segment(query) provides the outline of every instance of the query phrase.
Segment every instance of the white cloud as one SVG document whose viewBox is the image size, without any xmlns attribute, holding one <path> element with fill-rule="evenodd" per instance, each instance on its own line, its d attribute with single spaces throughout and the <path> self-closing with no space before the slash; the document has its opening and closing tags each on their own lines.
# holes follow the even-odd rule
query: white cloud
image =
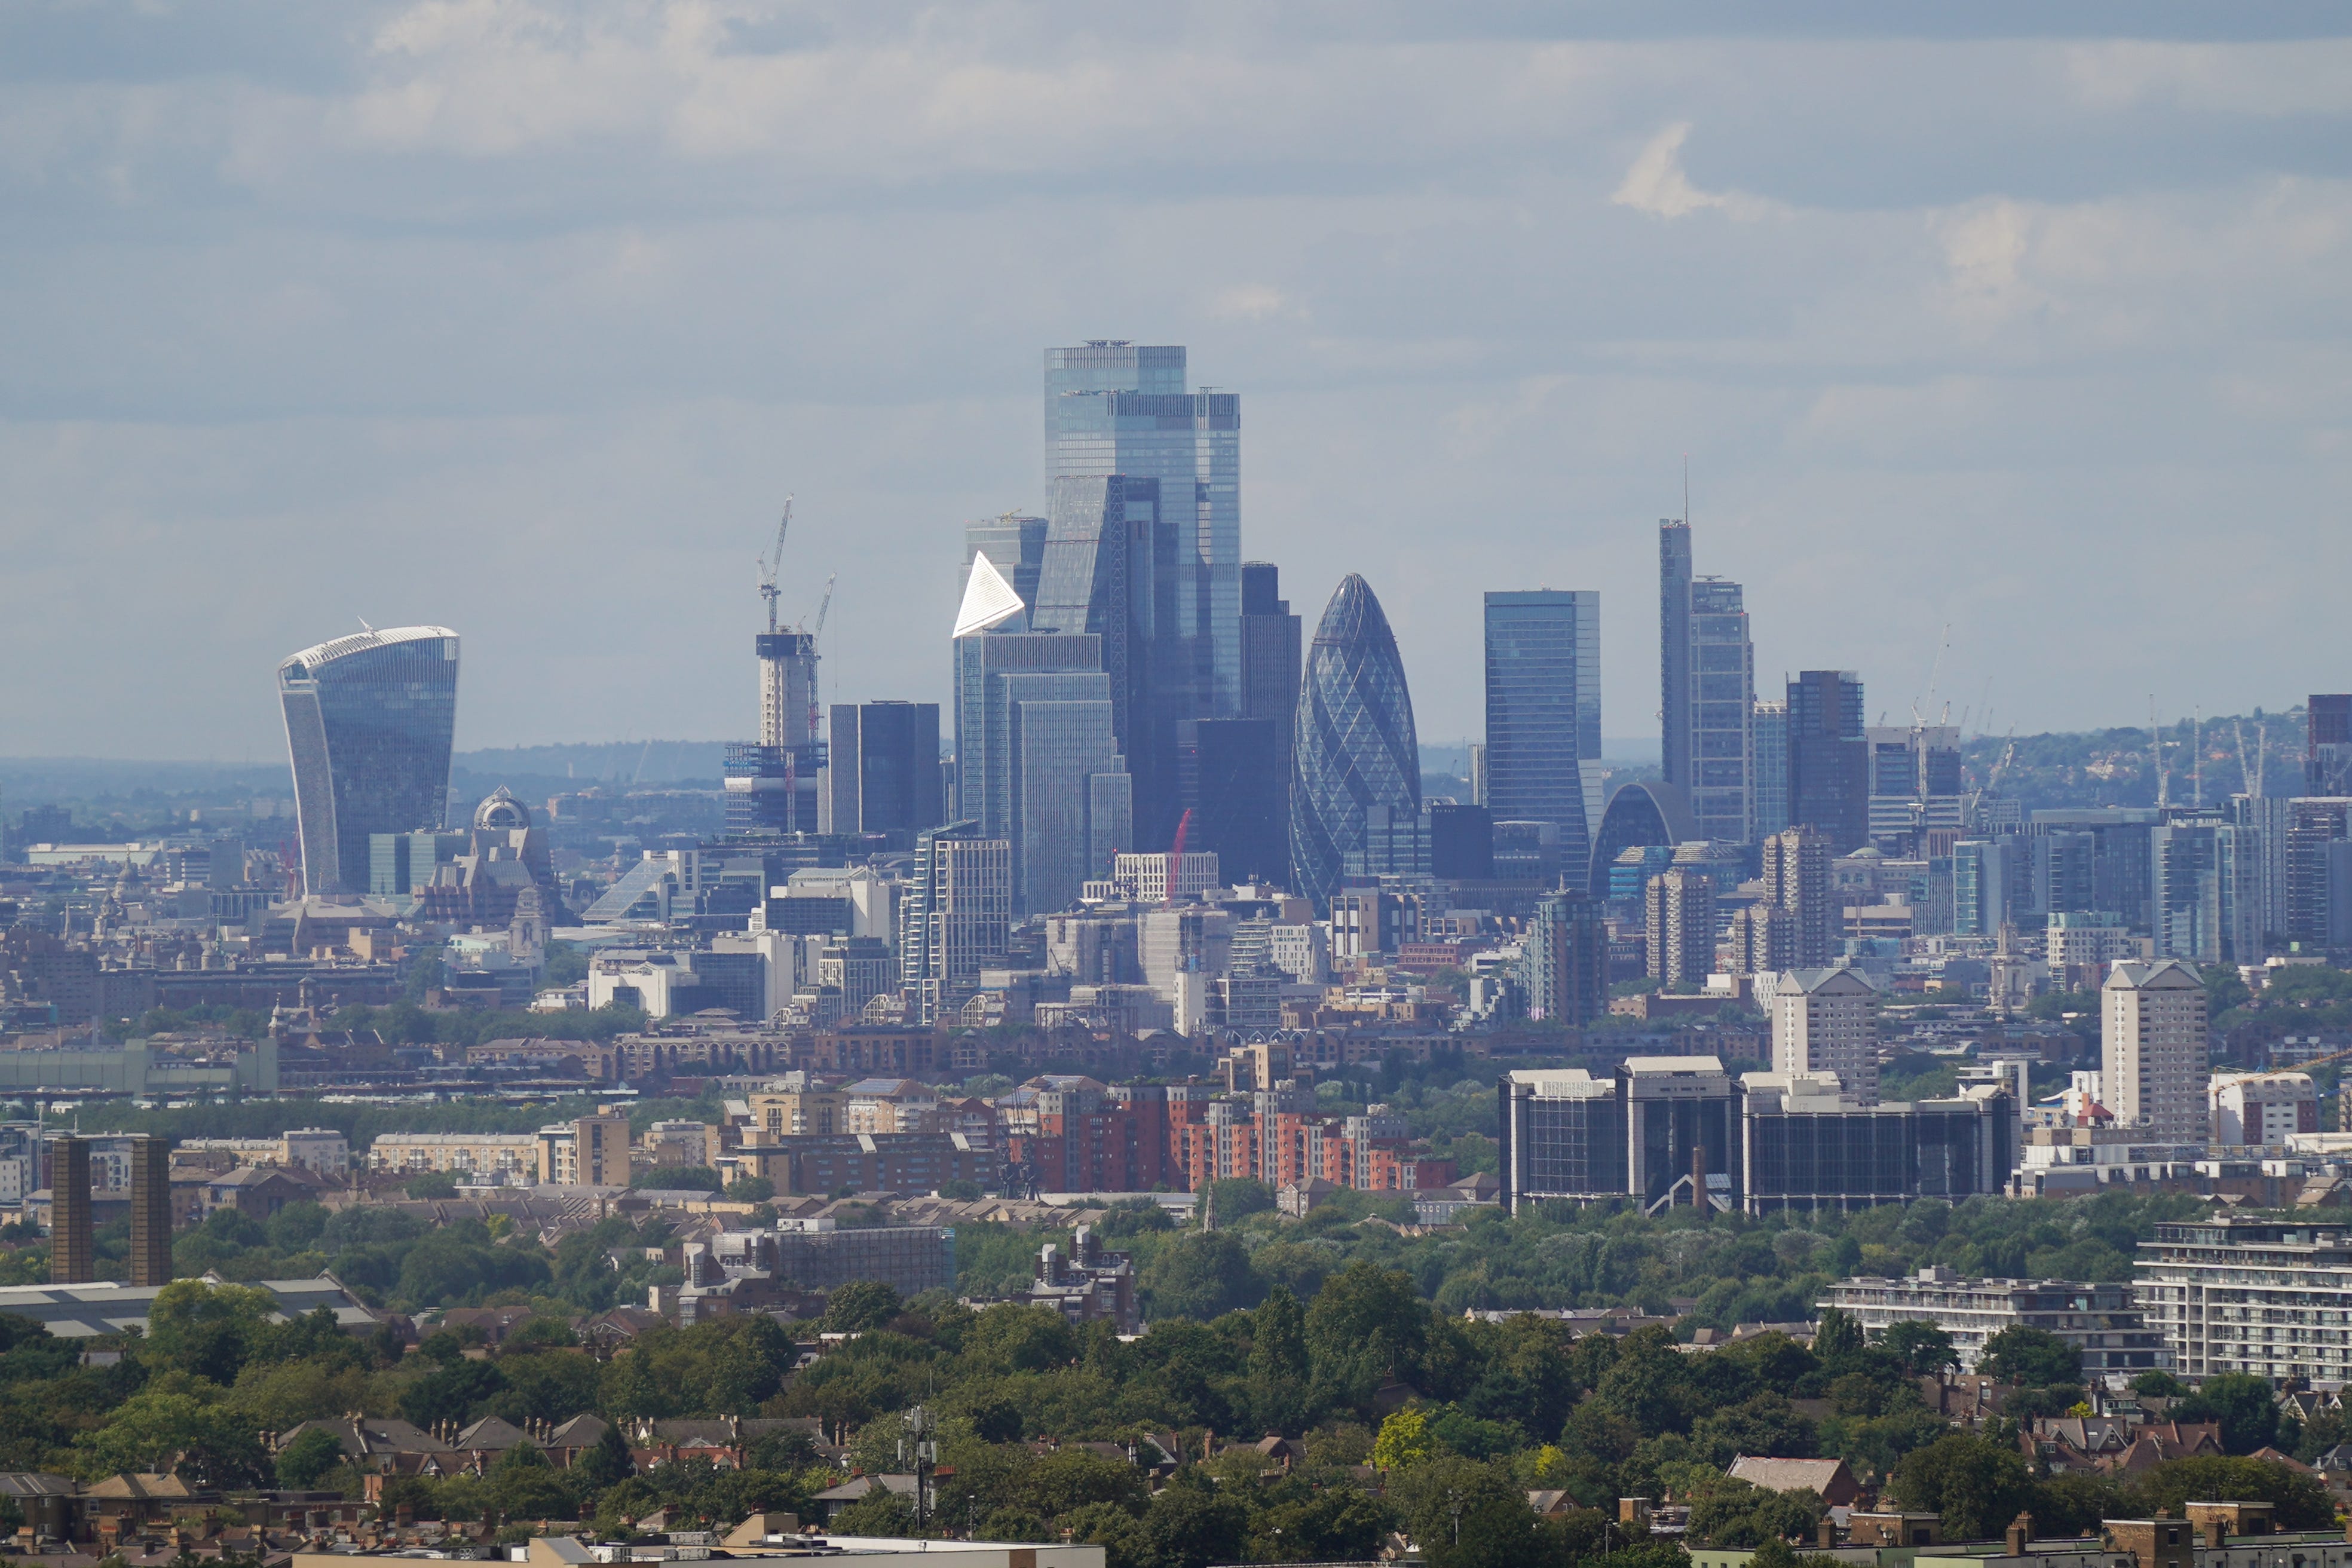
<svg viewBox="0 0 2352 1568">
<path fill-rule="evenodd" d="M 1681 163 L 1681 151 L 1693 127 L 1690 121 L 1678 121 L 1664 128 L 1650 140 L 1633 162 L 1610 200 L 1654 216 L 1676 218 L 1705 209 L 1720 209 L 1738 219 L 1757 219 L 1782 210 L 1779 204 L 1735 192 L 1713 193 L 1699 190 L 1689 179 Z"/>
</svg>

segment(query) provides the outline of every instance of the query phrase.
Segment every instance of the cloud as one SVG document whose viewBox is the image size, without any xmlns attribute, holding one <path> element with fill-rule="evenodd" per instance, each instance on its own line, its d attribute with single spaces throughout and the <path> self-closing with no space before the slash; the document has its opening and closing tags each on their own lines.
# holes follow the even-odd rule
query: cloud
<svg viewBox="0 0 2352 1568">
<path fill-rule="evenodd" d="M 1304 311 L 1280 289 L 1265 284 L 1237 284 L 1220 290 L 1210 300 L 1208 313 L 1215 320 L 1240 321 L 1262 321 L 1279 317 L 1304 319 Z"/>
<path fill-rule="evenodd" d="M 1654 136 L 1639 153 L 1611 198 L 1612 202 L 1655 216 L 1674 219 L 1705 209 L 1720 209 L 1736 218 L 1753 221 L 1781 210 L 1779 204 L 1738 193 L 1709 193 L 1694 186 L 1681 164 L 1681 151 L 1693 127 L 1687 121 L 1672 123 Z"/>
</svg>

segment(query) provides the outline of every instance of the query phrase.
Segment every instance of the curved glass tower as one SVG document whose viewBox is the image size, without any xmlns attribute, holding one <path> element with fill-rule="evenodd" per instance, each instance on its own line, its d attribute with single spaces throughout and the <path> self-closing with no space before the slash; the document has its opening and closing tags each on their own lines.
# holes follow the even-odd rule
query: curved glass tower
<svg viewBox="0 0 2352 1568">
<path fill-rule="evenodd" d="M 1371 589 L 1360 575 L 1350 574 L 1342 582 L 1319 622 L 1306 663 L 1297 716 L 1290 808 L 1291 853 L 1297 889 L 1324 909 L 1339 885 L 1348 854 L 1363 847 L 1368 808 L 1402 806 L 1417 815 L 1422 802 L 1417 738 L 1406 679 L 1390 626 Z"/>
<path fill-rule="evenodd" d="M 308 647 L 283 662 L 277 671 L 296 790 L 297 821 L 306 894 L 364 893 L 370 886 L 370 834 L 401 834 L 442 826 L 450 774 L 459 646 L 457 635 L 443 626 L 415 626 L 367 632 Z"/>
</svg>

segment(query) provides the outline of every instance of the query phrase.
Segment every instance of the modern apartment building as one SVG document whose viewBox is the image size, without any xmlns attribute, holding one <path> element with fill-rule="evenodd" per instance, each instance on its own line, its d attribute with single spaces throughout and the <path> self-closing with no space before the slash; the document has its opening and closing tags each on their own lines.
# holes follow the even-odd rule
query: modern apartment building
<svg viewBox="0 0 2352 1568">
<path fill-rule="evenodd" d="M 2091 1378 L 2171 1368 L 2172 1357 L 2160 1331 L 2143 1321 L 2129 1284 L 2000 1279 L 1965 1279 L 1945 1267 L 1930 1267 L 1902 1279 L 1863 1277 L 1838 1281 L 1817 1306 L 1836 1308 L 1855 1319 L 1872 1338 L 1899 1321 L 1921 1321 L 1943 1329 L 1951 1339 L 1964 1372 L 1974 1372 L 1987 1342 L 2003 1330 L 2021 1326 L 2049 1332 L 2081 1351 L 2084 1375 Z"/>
<path fill-rule="evenodd" d="M 1780 1074 L 1832 1074 L 1846 1096 L 1867 1107 L 1878 1100 L 1877 1017 L 1881 998 L 1877 986 L 1862 972 L 1846 966 L 1783 971 L 1769 1003 L 1774 1068 Z"/>
<path fill-rule="evenodd" d="M 2278 1381 L 2296 1377 L 2332 1383 L 2352 1382 L 2352 1226 L 2314 1219 L 2279 1220 L 2222 1215 L 2205 1220 L 2158 1225 L 2154 1239 L 2140 1243 L 2135 1265 L 2135 1289 L 2144 1317 L 2164 1338 L 2180 1376 L 2193 1380 L 2225 1373 L 2245 1373 Z"/>
<path fill-rule="evenodd" d="M 2102 1087 L 2105 1105 L 2126 1125 L 2147 1128 L 2154 1137 L 2201 1142 L 2207 1135 L 2208 998 L 2201 977 L 2185 963 L 2168 959 L 2151 963 L 2126 962 L 2114 965 L 2102 990 Z"/>
</svg>

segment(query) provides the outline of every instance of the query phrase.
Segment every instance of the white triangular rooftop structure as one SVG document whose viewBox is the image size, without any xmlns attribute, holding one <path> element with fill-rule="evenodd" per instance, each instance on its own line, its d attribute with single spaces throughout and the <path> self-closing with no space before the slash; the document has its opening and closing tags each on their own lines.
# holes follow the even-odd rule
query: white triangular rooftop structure
<svg viewBox="0 0 2352 1568">
<path fill-rule="evenodd" d="M 1024 612 L 1022 598 L 984 553 L 975 555 L 952 635 L 958 638 L 990 629 Z"/>
</svg>

